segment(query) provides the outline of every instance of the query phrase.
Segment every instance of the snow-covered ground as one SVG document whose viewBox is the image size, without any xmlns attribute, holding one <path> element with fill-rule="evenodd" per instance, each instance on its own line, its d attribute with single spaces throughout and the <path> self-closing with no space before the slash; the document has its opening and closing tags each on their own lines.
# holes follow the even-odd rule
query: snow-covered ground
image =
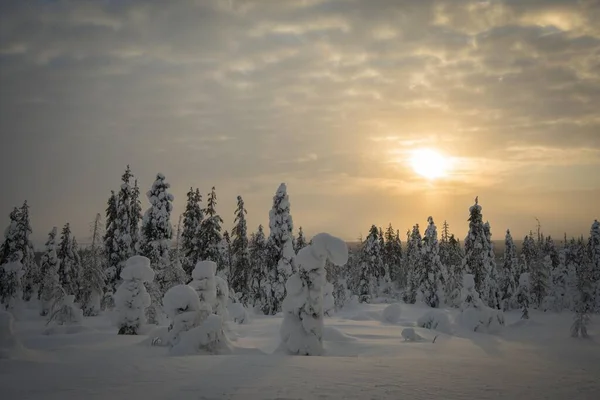
<svg viewBox="0 0 600 400">
<path fill-rule="evenodd" d="M 520 312 L 506 313 L 507 325 L 500 334 L 492 335 L 464 331 L 455 325 L 456 310 L 443 310 L 449 315 L 451 335 L 416 327 L 416 321 L 430 309 L 424 307 L 401 304 L 399 317 L 392 310 L 383 318 L 384 305 L 359 305 L 325 319 L 325 357 L 291 356 L 277 352 L 282 317 L 254 316 L 248 325 L 231 324 L 231 338 L 235 347 L 233 355 L 211 356 L 170 356 L 166 348 L 149 345 L 151 335 L 119 336 L 108 315 L 86 318 L 83 326 L 71 334 L 43 335 L 45 321 L 29 309 L 15 324 L 15 332 L 23 347 L 15 349 L 8 359 L 0 359 L 0 400 L 141 399 L 411 399 L 597 399 L 600 392 L 600 337 L 597 323 L 591 327 L 591 339 L 573 339 L 568 334 L 573 315 L 531 312 L 531 321 L 519 322 Z M 404 341 L 401 331 L 412 326 L 423 341 Z"/>
</svg>

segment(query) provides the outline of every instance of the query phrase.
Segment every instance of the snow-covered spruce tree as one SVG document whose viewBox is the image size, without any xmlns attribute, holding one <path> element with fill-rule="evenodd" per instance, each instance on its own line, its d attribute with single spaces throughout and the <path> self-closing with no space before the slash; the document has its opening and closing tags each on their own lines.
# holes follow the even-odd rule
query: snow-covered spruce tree
<svg viewBox="0 0 600 400">
<path fill-rule="evenodd" d="M 298 271 L 289 278 L 286 284 L 287 290 L 287 295 L 283 303 L 284 319 L 280 331 L 282 342 L 282 348 L 291 354 L 308 355 L 323 355 L 323 290 L 326 283 L 325 278 L 325 263 L 327 259 L 338 265 L 344 265 L 348 259 L 348 250 L 344 241 L 325 233 L 320 233 L 314 237 L 310 246 L 306 247 L 299 252 L 297 258 Z"/>
<path fill-rule="evenodd" d="M 542 308 L 543 301 L 546 298 L 548 286 L 548 276 L 549 272 L 547 269 L 551 266 L 551 262 L 544 262 L 544 256 L 540 242 L 537 242 L 534 246 L 534 256 L 530 263 L 529 268 L 531 288 L 532 302 L 537 308 Z"/>
<path fill-rule="evenodd" d="M 199 190 L 191 188 L 187 194 L 187 201 L 185 210 L 183 214 L 183 224 L 181 248 L 182 256 L 182 265 L 187 274 L 190 276 L 199 258 L 199 244 L 200 228 L 204 215 L 201 205 L 202 197 Z"/>
<path fill-rule="evenodd" d="M 60 241 L 57 255 L 60 262 L 59 269 L 59 275 L 60 283 L 66 294 L 75 296 L 78 292 L 78 284 L 79 272 L 78 267 L 73 249 L 73 243 L 71 235 L 70 224 L 66 223 L 62 229 Z"/>
<path fill-rule="evenodd" d="M 213 307 L 213 312 L 221 317 L 225 321 L 229 319 L 228 311 L 227 307 L 229 298 L 229 288 L 226 280 L 219 276 L 215 276 L 216 290 L 216 300 Z"/>
<path fill-rule="evenodd" d="M 475 282 L 475 288 L 478 293 L 483 294 L 487 297 L 489 292 L 486 277 L 490 270 L 490 256 L 487 239 L 481 212 L 482 208 L 478 203 L 478 198 L 475 198 L 475 204 L 469 208 L 470 215 L 469 219 L 469 232 L 465 239 L 465 256 L 463 260 L 463 270 L 470 274 L 472 274 Z"/>
<path fill-rule="evenodd" d="M 360 258 L 361 269 L 359 287 L 359 301 L 362 303 L 370 303 L 374 298 L 379 297 L 381 285 L 383 285 L 383 271 L 384 273 L 383 264 L 382 250 L 379 238 L 379 229 L 374 225 L 372 225 L 361 249 Z"/>
<path fill-rule="evenodd" d="M 594 300 L 595 298 L 594 310 L 596 313 L 600 313 L 600 223 L 596 219 L 592 225 L 590 231 L 590 237 L 588 243 L 588 251 L 591 264 L 591 273 L 592 283 L 594 287 Z"/>
<path fill-rule="evenodd" d="M 565 250 L 561 249 L 559 256 L 558 266 L 552 270 L 550 277 L 550 294 L 553 300 L 550 308 L 556 312 L 562 312 L 565 308 L 569 308 L 571 303 L 569 297 L 569 270 L 567 262 L 567 254 Z"/>
<path fill-rule="evenodd" d="M 250 261 L 249 286 L 250 295 L 249 304 L 251 304 L 255 307 L 261 307 L 261 303 L 262 299 L 270 301 L 271 292 L 266 290 L 264 286 L 267 282 L 266 268 L 267 252 L 266 238 L 264 232 L 263 226 L 259 225 L 257 232 L 252 234 L 249 243 L 249 257 Z"/>
<path fill-rule="evenodd" d="M 409 304 L 413 304 L 416 302 L 420 279 L 423 269 L 422 244 L 422 238 L 419 229 L 419 225 L 416 224 L 408 235 L 406 257 L 405 264 L 407 268 L 407 286 L 404 295 L 404 301 Z"/>
<path fill-rule="evenodd" d="M 265 291 L 270 291 L 271 294 L 262 299 L 263 313 L 270 315 L 274 315 L 280 311 L 282 302 L 285 297 L 285 284 L 288 278 L 295 272 L 293 240 L 292 236 L 293 228 L 293 221 L 290 212 L 290 204 L 285 183 L 281 183 L 273 199 L 273 206 L 269 213 L 269 220 L 270 234 L 267 245 L 268 249 L 267 270 L 268 283 L 265 286 Z"/>
<path fill-rule="evenodd" d="M 221 260 L 220 244 L 222 239 L 221 228 L 223 221 L 216 211 L 217 199 L 215 187 L 213 187 L 207 198 L 207 207 L 203 210 L 204 216 L 197 234 L 198 238 L 198 247 L 197 252 L 198 260 L 208 260 L 216 262 L 219 267 L 220 266 Z"/>
<path fill-rule="evenodd" d="M 484 285 L 488 290 L 485 297 L 486 302 L 488 306 L 494 309 L 501 309 L 500 277 L 497 269 L 493 243 L 491 237 L 491 229 L 488 221 L 484 225 L 484 231 L 486 239 L 486 250 L 488 254 L 488 269 Z"/>
<path fill-rule="evenodd" d="M 126 263 L 125 267 L 121 273 L 121 283 L 115 294 L 115 304 L 118 317 L 117 320 L 118 334 L 123 335 L 137 335 L 141 326 L 146 323 L 145 309 L 152 305 L 150 296 L 146 290 L 145 283 L 149 283 L 153 281 L 155 274 L 150 265 L 150 260 L 142 256 L 132 256 Z"/>
<path fill-rule="evenodd" d="M 213 313 L 213 307 L 217 300 L 217 286 L 215 278 L 217 267 L 216 263 L 212 261 L 198 261 L 192 273 L 192 280 L 189 284 L 197 293 L 201 303 L 206 303 L 209 307 L 209 312 Z"/>
<path fill-rule="evenodd" d="M 100 244 L 101 231 L 102 227 L 101 220 L 101 215 L 97 214 L 92 227 L 92 231 L 91 244 L 83 260 L 83 265 L 81 289 L 81 305 L 84 316 L 95 316 L 99 314 L 101 310 L 101 301 L 103 297 L 105 277 L 104 270 L 102 263 L 102 248 Z"/>
<path fill-rule="evenodd" d="M 520 275 L 519 279 L 519 283 L 514 296 L 517 304 L 522 310 L 522 319 L 529 319 L 529 308 L 531 303 L 530 282 L 530 278 L 529 273 L 525 272 Z"/>
<path fill-rule="evenodd" d="M 4 264 L 15 261 L 21 261 L 23 255 L 19 250 L 19 230 L 20 210 L 15 207 L 9 216 L 10 222 L 9 226 L 4 230 L 4 241 L 0 249 L 0 264 Z"/>
<path fill-rule="evenodd" d="M 6 288 L 3 294 L 2 302 L 7 310 L 17 310 L 21 304 L 23 296 L 23 292 L 22 279 L 25 273 L 22 263 L 19 261 L 12 261 L 0 266 L 3 271 L 3 275 L 4 283 Z"/>
<path fill-rule="evenodd" d="M 399 286 L 401 285 L 402 267 L 402 250 L 399 232 L 394 230 L 391 223 L 390 223 L 385 233 L 385 242 L 383 252 L 383 262 L 386 267 L 386 269 L 389 273 L 389 280 Z"/>
<path fill-rule="evenodd" d="M 531 232 L 530 235 L 525 236 L 522 247 L 520 256 L 521 260 L 521 271 L 519 271 L 519 275 L 524 272 L 530 272 L 537 256 L 536 253 L 535 241 L 534 241 Z"/>
<path fill-rule="evenodd" d="M 230 276 L 231 290 L 238 295 L 240 302 L 244 304 L 248 304 L 251 296 L 249 285 L 251 283 L 250 278 L 251 268 L 250 261 L 249 242 L 247 232 L 246 211 L 242 197 L 238 195 L 237 200 L 237 208 L 235 213 L 234 224 L 232 231 L 232 251 L 233 267 Z"/>
<path fill-rule="evenodd" d="M 24 270 L 23 283 L 23 298 L 25 301 L 29 301 L 34 293 L 39 290 L 40 277 L 39 274 L 39 267 L 35 261 L 35 253 L 33 245 L 30 239 L 32 232 L 29 215 L 29 207 L 26 200 L 20 209 L 18 224 L 18 247 L 22 254 L 21 262 Z"/>
<path fill-rule="evenodd" d="M 447 249 L 447 254 L 446 259 L 447 265 L 442 262 L 442 264 L 446 266 L 448 273 L 448 277 L 445 290 L 446 296 L 446 304 L 454 307 L 458 307 L 460 306 L 463 275 L 464 272 L 462 262 L 464 257 L 464 253 L 459 241 L 458 241 L 452 233 L 448 239 L 448 243 L 444 245 Z"/>
<path fill-rule="evenodd" d="M 219 259 L 222 265 L 217 274 L 222 277 L 227 281 L 230 279 L 231 270 L 233 261 L 232 256 L 232 246 L 231 239 L 227 230 L 223 232 L 222 238 L 219 244 Z"/>
<path fill-rule="evenodd" d="M 82 283 L 83 269 L 82 263 L 81 250 L 75 236 L 73 236 L 71 245 L 73 253 L 73 277 L 75 282 L 76 290 L 75 297 L 75 301 L 80 302 L 81 300 Z"/>
<path fill-rule="evenodd" d="M 41 306 L 40 315 L 44 316 L 47 315 L 50 309 L 55 286 L 59 285 L 58 271 L 59 269 L 59 262 L 57 254 L 57 247 L 56 243 L 57 229 L 55 226 L 48 236 L 48 238 L 45 244 L 45 250 L 41 258 L 40 275 L 42 279 L 39 285 L 38 294 L 38 298 L 41 302 Z"/>
<path fill-rule="evenodd" d="M 140 253 L 149 259 L 156 276 L 156 282 L 148 282 L 147 286 L 152 302 L 152 306 L 148 311 L 148 318 L 150 323 L 155 323 L 163 293 L 173 286 L 185 283 L 185 273 L 181 267 L 171 263 L 169 251 L 172 237 L 172 228 L 170 217 L 173 207 L 172 203 L 175 198 L 168 191 L 170 184 L 165 181 L 165 176 L 159 173 L 147 195 L 150 205 L 144 215 L 142 225 L 142 239 L 140 247 Z"/>
<path fill-rule="evenodd" d="M 518 261 L 517 250 L 510 232 L 511 231 L 507 229 L 505 239 L 505 246 L 503 260 L 503 269 L 501 275 L 501 282 L 500 286 L 501 298 L 501 309 L 505 311 L 513 309 L 516 305 L 514 302 L 515 294 L 517 287 L 516 279 L 518 270 L 519 270 Z"/>
<path fill-rule="evenodd" d="M 134 185 L 131 191 L 130 208 L 130 226 L 131 244 L 132 254 L 139 254 L 139 249 L 141 237 L 140 230 L 140 226 L 143 215 L 142 214 L 142 206 L 140 198 L 140 190 L 137 179 L 134 181 Z"/>
<path fill-rule="evenodd" d="M 575 314 L 575 318 L 571 328 L 571 334 L 574 338 L 580 336 L 585 338 L 588 337 L 587 329 L 590 322 L 590 316 L 594 311 L 596 300 L 594 297 L 595 293 L 595 273 L 594 268 L 597 267 L 597 260 L 595 260 L 598 242 L 596 242 L 598 231 L 598 223 L 596 220 L 591 228 L 590 237 L 587 248 L 584 248 L 582 243 L 578 246 L 582 254 L 580 258 L 581 261 L 576 268 L 576 289 L 574 306 Z"/>
<path fill-rule="evenodd" d="M 299 226 L 298 235 L 294 242 L 294 248 L 296 253 L 300 250 L 308 245 L 308 244 L 304 235 L 303 228 Z"/>
<path fill-rule="evenodd" d="M 444 304 L 444 295 L 443 290 L 446 278 L 446 273 L 439 257 L 439 243 L 437 237 L 437 229 L 431 216 L 428 219 L 428 224 L 423 241 L 423 249 L 422 253 L 423 261 L 423 270 L 419 277 L 419 288 L 420 296 L 423 302 L 433 308 L 437 308 Z"/>
<path fill-rule="evenodd" d="M 115 223 L 116 227 L 115 234 L 118 262 L 116 271 L 118 275 L 127 261 L 134 253 L 131 231 L 132 226 L 136 220 L 132 215 L 132 189 L 130 185 L 130 181 L 133 177 L 128 165 L 122 177 L 122 183 L 117 198 L 117 210 Z"/>
<path fill-rule="evenodd" d="M 119 261 L 119 251 L 116 238 L 117 222 L 117 197 L 114 191 L 111 191 L 111 195 L 108 200 L 106 211 L 106 230 L 103 238 L 104 246 L 104 251 L 106 258 L 106 268 L 105 272 L 106 282 L 106 291 L 108 296 L 110 296 L 115 292 L 119 282 L 120 271 L 118 271 Z"/>
<path fill-rule="evenodd" d="M 461 299 L 461 313 L 458 320 L 465 327 L 474 331 L 488 333 L 493 333 L 499 330 L 505 323 L 502 311 L 492 309 L 486 306 L 476 290 L 474 276 L 471 274 L 465 274 L 463 280 Z"/>
</svg>

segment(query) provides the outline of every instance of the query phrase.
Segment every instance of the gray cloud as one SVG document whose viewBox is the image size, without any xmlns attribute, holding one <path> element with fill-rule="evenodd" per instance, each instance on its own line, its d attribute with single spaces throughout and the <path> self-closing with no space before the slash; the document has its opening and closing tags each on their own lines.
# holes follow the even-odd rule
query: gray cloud
<svg viewBox="0 0 600 400">
<path fill-rule="evenodd" d="M 443 211 L 456 216 L 458 234 L 464 232 L 463 215 L 475 192 L 492 197 L 506 184 L 517 194 L 543 190 L 583 191 L 600 189 L 600 179 L 592 169 L 600 165 L 600 120 L 597 107 L 600 100 L 600 6 L 594 1 L 361 1 L 357 0 L 267 1 L 186 1 L 173 2 L 143 1 L 65 2 L 0 2 L 0 168 L 10 172 L 0 207 L 7 215 L 13 205 L 29 198 L 38 240 L 53 225 L 71 221 L 79 235 L 86 235 L 86 222 L 99 210 L 128 162 L 144 186 L 149 186 L 156 172 L 163 171 L 171 181 L 176 195 L 176 213 L 181 211 L 185 191 L 191 184 L 207 190 L 215 183 L 222 200 L 221 208 L 227 222 L 238 192 L 248 197 L 252 224 L 265 223 L 271 196 L 280 180 L 289 182 L 295 218 L 311 232 L 325 228 L 350 239 L 373 222 L 386 223 L 390 219 L 403 229 L 413 224 L 414 215 Z M 419 181 L 403 162 L 407 149 L 421 146 L 437 147 L 461 161 L 453 176 L 432 186 Z M 432 192 L 444 193 L 457 210 L 418 200 Z M 576 233 L 587 228 L 588 220 L 576 220 L 564 227 Z M 505 214 L 498 216 L 497 224 L 507 225 L 515 221 Z M 555 195 L 565 210 L 570 196 Z M 585 218 L 592 219 L 597 211 L 590 204 Z M 568 161 L 550 169 L 554 158 Z M 398 212 L 400 202 L 414 210 Z M 376 141 L 384 136 L 395 140 Z"/>
</svg>

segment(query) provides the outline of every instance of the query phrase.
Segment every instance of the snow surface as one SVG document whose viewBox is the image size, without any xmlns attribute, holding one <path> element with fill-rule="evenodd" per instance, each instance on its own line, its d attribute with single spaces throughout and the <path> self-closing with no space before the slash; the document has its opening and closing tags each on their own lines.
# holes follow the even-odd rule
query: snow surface
<svg viewBox="0 0 600 400">
<path fill-rule="evenodd" d="M 45 319 L 39 316 L 37 308 L 28 309 L 14 322 L 14 333 L 31 354 L 28 358 L 0 359 L 0 398 L 29 400 L 178 399 L 272 400 L 279 399 L 380 399 L 386 400 L 457 399 L 557 399 L 595 399 L 600 389 L 600 329 L 595 317 L 589 331 L 591 339 L 571 339 L 569 330 L 574 315 L 568 311 L 560 314 L 531 310 L 528 323 L 514 325 L 521 317 L 520 310 L 506 312 L 507 326 L 497 335 L 483 334 L 462 328 L 456 321 L 459 310 L 446 310 L 454 329 L 453 336 L 415 326 L 416 321 L 431 309 L 423 305 L 402 304 L 402 319 L 396 326 L 379 322 L 386 304 L 361 304 L 340 312 L 325 320 L 324 337 L 325 355 L 321 357 L 296 357 L 273 353 L 278 346 L 282 316 L 254 316 L 249 324 L 231 326 L 238 338 L 229 355 L 171 356 L 168 347 L 150 346 L 144 328 L 138 336 L 117 335 L 108 314 L 84 318 L 85 331 L 76 334 L 43 336 Z M 424 340 L 409 343 L 400 335 L 404 328 L 412 328 Z M 371 315 L 372 319 L 359 321 L 356 315 Z"/>
</svg>

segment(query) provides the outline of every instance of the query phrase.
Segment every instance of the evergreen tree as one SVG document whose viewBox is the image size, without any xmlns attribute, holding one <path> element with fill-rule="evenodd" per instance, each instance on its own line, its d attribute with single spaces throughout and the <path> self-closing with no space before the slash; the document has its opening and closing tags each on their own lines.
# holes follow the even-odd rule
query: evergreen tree
<svg viewBox="0 0 600 400">
<path fill-rule="evenodd" d="M 493 243 L 491 237 L 491 229 L 488 221 L 484 225 L 484 230 L 486 241 L 486 250 L 488 254 L 487 273 L 485 276 L 485 286 L 488 290 L 485 297 L 488 306 L 495 309 L 500 309 L 501 300 L 500 285 L 500 279 L 496 264 Z"/>
<path fill-rule="evenodd" d="M 211 193 L 208 195 L 207 206 L 204 210 L 204 218 L 200 225 L 200 229 L 198 233 L 198 243 L 197 251 L 198 261 L 212 261 L 216 262 L 219 270 L 223 268 L 221 257 L 220 246 L 222 238 L 221 229 L 222 231 L 221 225 L 223 221 L 216 211 L 217 200 L 215 187 L 212 187 Z"/>
<path fill-rule="evenodd" d="M 422 238 L 419 229 L 419 225 L 415 224 L 411 232 L 407 234 L 408 238 L 407 241 L 406 262 L 408 275 L 407 280 L 407 288 L 404 294 L 404 301 L 409 304 L 413 304 L 416 302 L 418 290 L 420 283 L 419 279 L 422 274 L 423 268 L 422 245 Z"/>
<path fill-rule="evenodd" d="M 70 225 L 68 222 L 63 228 L 61 234 L 61 239 L 60 241 L 57 255 L 60 262 L 59 269 L 59 276 L 60 284 L 66 293 L 66 294 L 75 296 L 78 292 L 78 278 L 79 272 L 76 257 L 73 250 L 73 243 L 71 235 Z"/>
<path fill-rule="evenodd" d="M 359 301 L 362 303 L 368 303 L 375 298 L 379 296 L 380 286 L 383 276 L 383 250 L 381 246 L 379 231 L 375 225 L 372 225 L 366 238 L 362 246 L 360 257 L 361 270 L 359 286 Z"/>
<path fill-rule="evenodd" d="M 436 308 L 444 303 L 443 289 L 446 279 L 446 273 L 439 257 L 439 243 L 437 237 L 437 229 L 431 216 L 428 219 L 428 226 L 425 232 L 425 236 L 423 240 L 422 262 L 423 268 L 421 273 L 417 275 L 418 277 L 420 297 L 422 298 L 423 302 L 431 307 Z"/>
<path fill-rule="evenodd" d="M 250 297 L 249 301 L 256 307 L 262 307 L 262 300 L 270 301 L 271 292 L 264 289 L 268 282 L 268 276 L 266 275 L 267 249 L 266 238 L 264 232 L 263 226 L 259 225 L 257 232 L 252 234 L 249 243 L 249 258 L 250 264 L 249 285 Z"/>
<path fill-rule="evenodd" d="M 521 252 L 521 269 L 520 273 L 526 272 L 530 272 L 533 267 L 534 262 L 536 258 L 536 252 L 535 241 L 533 240 L 532 233 L 529 235 L 524 237 L 523 244 Z"/>
<path fill-rule="evenodd" d="M 560 312 L 564 309 L 570 307 L 571 302 L 569 296 L 569 289 L 570 275 L 567 260 L 567 252 L 564 248 L 559 253 L 559 259 L 558 266 L 552 270 L 550 277 L 550 291 L 553 301 L 549 308 L 556 312 Z"/>
<path fill-rule="evenodd" d="M 573 324 L 571 328 L 571 334 L 574 338 L 580 336 L 586 338 L 588 337 L 587 329 L 590 322 L 590 317 L 593 312 L 595 304 L 594 293 L 595 291 L 593 279 L 592 261 L 590 258 L 589 248 L 585 249 L 581 239 L 579 247 L 582 253 L 581 262 L 577 265 L 576 272 L 576 289 L 574 309 L 575 309 L 575 316 Z"/>
<path fill-rule="evenodd" d="M 469 219 L 469 231 L 465 241 L 465 256 L 463 260 L 463 268 L 465 272 L 472 274 L 474 278 L 476 291 L 481 294 L 488 295 L 489 291 L 487 284 L 486 276 L 490 270 L 490 254 L 488 241 L 485 230 L 481 212 L 482 208 L 478 203 L 478 198 L 475 198 L 475 204 L 469 208 L 470 215 Z"/>
<path fill-rule="evenodd" d="M 230 236 L 228 231 L 226 229 L 223 233 L 221 241 L 219 245 L 219 256 L 221 267 L 217 276 L 223 278 L 227 282 L 230 278 L 233 260 L 232 257 L 232 245 Z"/>
<path fill-rule="evenodd" d="M 39 267 L 35 261 L 35 253 L 33 245 L 30 239 L 32 232 L 29 216 L 29 207 L 26 200 L 22 206 L 19 213 L 18 228 L 18 238 L 19 236 L 18 247 L 22 254 L 21 262 L 23 266 L 24 273 L 23 282 L 23 295 L 25 301 L 29 301 L 35 291 L 39 289 L 40 278 L 39 273 Z"/>
<path fill-rule="evenodd" d="M 543 302 L 547 295 L 548 281 L 548 269 L 551 265 L 551 260 L 545 261 L 542 245 L 543 245 L 543 241 L 534 242 L 531 239 L 530 243 L 533 243 L 533 256 L 530 262 L 529 268 L 531 287 L 532 302 L 537 308 L 541 308 Z"/>
<path fill-rule="evenodd" d="M 198 188 L 194 191 L 191 187 L 187 195 L 187 201 L 185 210 L 183 214 L 183 225 L 181 251 L 183 256 L 182 261 L 183 267 L 187 274 L 191 275 L 197 261 L 201 260 L 198 253 L 200 248 L 198 240 L 200 235 L 200 228 L 204 215 L 201 205 L 202 197 Z"/>
<path fill-rule="evenodd" d="M 40 272 L 42 279 L 39 289 L 38 295 L 41 304 L 40 315 L 45 316 L 50 312 L 53 302 L 57 295 L 63 292 L 60 282 L 58 274 L 60 262 L 58 258 L 56 241 L 57 229 L 55 226 L 50 233 L 45 244 L 45 251 L 41 259 L 41 268 Z"/>
<path fill-rule="evenodd" d="M 5 239 L 0 250 L 0 303 L 5 305 L 6 309 L 13 308 L 23 295 L 22 288 L 22 279 L 23 273 L 21 261 L 23 257 L 19 244 L 20 240 L 19 228 L 20 210 L 15 207 L 9 216 L 10 222 L 4 233 Z"/>
<path fill-rule="evenodd" d="M 234 224 L 232 231 L 233 242 L 232 243 L 232 252 L 233 266 L 230 278 L 230 287 L 233 292 L 239 294 L 239 299 L 244 304 L 248 304 L 250 297 L 250 292 L 249 288 L 251 267 L 250 263 L 249 242 L 247 232 L 246 216 L 247 212 L 242 197 L 238 195 L 237 200 L 237 208 L 235 213 Z"/>
<path fill-rule="evenodd" d="M 83 265 L 81 289 L 81 304 L 84 316 L 93 316 L 98 315 L 101 309 L 101 302 L 103 294 L 105 277 L 102 262 L 102 248 L 100 244 L 101 231 L 102 227 L 101 216 L 98 212 L 92 226 L 92 230 L 91 245 L 84 258 Z"/>
<path fill-rule="evenodd" d="M 106 231 L 103 239 L 104 243 L 104 250 L 106 258 L 106 269 L 105 273 L 106 279 L 106 290 L 110 293 L 115 293 L 120 278 L 119 261 L 119 251 L 116 238 L 117 224 L 117 197 L 114 191 L 111 191 L 111 195 L 108 200 L 106 211 Z"/>
<path fill-rule="evenodd" d="M 116 227 L 115 232 L 115 238 L 117 251 L 116 256 L 118 257 L 117 272 L 119 275 L 126 262 L 134 253 L 132 236 L 131 231 L 132 225 L 137 222 L 137 217 L 132 216 L 132 189 L 130 185 L 130 181 L 133 176 L 128 165 L 125 172 L 122 176 L 122 182 L 120 190 L 117 197 L 117 210 L 115 223 Z"/>
<path fill-rule="evenodd" d="M 464 258 L 464 253 L 459 241 L 452 233 L 448 239 L 448 243 L 443 245 L 446 249 L 447 255 L 445 256 L 447 265 L 443 261 L 441 265 L 445 265 L 448 272 L 448 276 L 446 288 L 446 304 L 456 307 L 459 307 L 461 303 L 461 294 L 464 272 L 462 262 Z"/>
<path fill-rule="evenodd" d="M 390 281 L 395 283 L 399 286 L 402 279 L 402 250 L 399 232 L 394 230 L 390 223 L 385 233 L 385 241 L 383 253 L 383 261 L 386 266 L 386 270 L 389 271 L 389 277 Z"/>
<path fill-rule="evenodd" d="M 522 273 L 519 278 L 519 284 L 517 288 L 515 293 L 516 301 L 522 311 L 521 319 L 529 319 L 529 307 L 531 302 L 530 283 L 529 273 Z"/>
<path fill-rule="evenodd" d="M 295 245 L 294 250 L 295 248 L 296 253 L 300 250 L 308 245 L 304 236 L 303 229 L 302 227 L 299 227 L 298 235 L 295 241 Z"/>
<path fill-rule="evenodd" d="M 78 303 L 81 299 L 83 270 L 82 265 L 81 251 L 78 243 L 75 237 L 73 235 L 71 246 L 73 254 L 73 277 L 75 285 L 76 291 L 74 295 L 76 300 Z"/>
<path fill-rule="evenodd" d="M 513 309 L 514 305 L 513 301 L 517 287 L 516 277 L 519 269 L 518 266 L 518 259 L 516 247 L 510 232 L 510 230 L 507 230 L 505 238 L 505 246 L 503 260 L 503 268 L 500 289 L 501 293 L 502 309 L 506 311 Z"/>
<path fill-rule="evenodd" d="M 594 299 L 595 297 L 594 311 L 600 314 L 600 223 L 596 219 L 590 228 L 590 237 L 588 243 L 588 250 L 591 267 L 590 266 L 591 272 L 592 285 L 594 286 Z"/>
<path fill-rule="evenodd" d="M 268 252 L 267 267 L 269 284 L 265 287 L 266 291 L 271 291 L 270 302 L 268 297 L 263 299 L 263 313 L 273 315 L 281 310 L 281 305 L 286 293 L 285 283 L 290 276 L 295 272 L 294 260 L 295 254 L 293 246 L 292 234 L 293 230 L 293 221 L 290 212 L 290 204 L 285 183 L 281 183 L 273 199 L 273 205 L 269 215 L 269 219 L 270 235 L 268 241 Z"/>
<path fill-rule="evenodd" d="M 159 173 L 147 195 L 150 205 L 144 215 L 142 225 L 142 240 L 140 248 L 141 255 L 148 258 L 154 270 L 159 291 L 149 288 L 151 297 L 160 294 L 158 299 L 152 299 L 153 305 L 158 305 L 162 296 L 169 288 L 184 283 L 186 279 L 185 273 L 181 268 L 171 262 L 169 253 L 172 236 L 172 227 L 170 218 L 173 207 L 172 203 L 175 198 L 168 191 L 170 184 L 165 181 L 165 176 Z"/>
<path fill-rule="evenodd" d="M 130 226 L 131 244 L 132 254 L 139 254 L 140 238 L 140 225 L 142 218 L 142 206 L 140 198 L 140 191 L 137 179 L 134 182 L 134 186 L 131 191 L 130 208 Z"/>
</svg>

